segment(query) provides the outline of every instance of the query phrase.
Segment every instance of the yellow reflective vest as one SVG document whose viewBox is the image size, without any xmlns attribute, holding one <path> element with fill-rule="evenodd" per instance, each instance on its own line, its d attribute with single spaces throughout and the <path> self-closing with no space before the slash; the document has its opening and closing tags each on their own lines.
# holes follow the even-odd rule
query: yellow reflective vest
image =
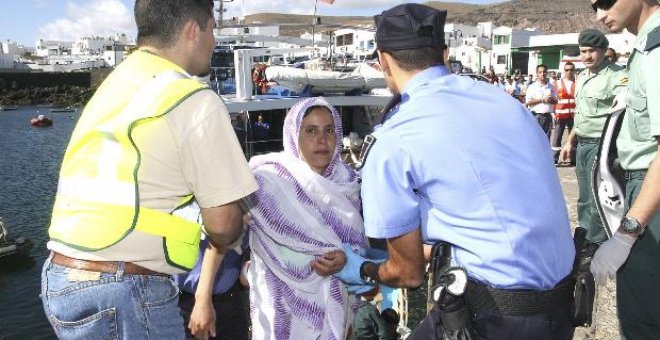
<svg viewBox="0 0 660 340">
<path fill-rule="evenodd" d="M 49 232 L 50 239 L 80 250 L 92 252 L 112 246 L 135 230 L 163 237 L 163 250 L 168 264 L 183 269 L 190 270 L 196 262 L 200 236 L 199 224 L 165 212 L 140 206 L 138 175 L 141 158 L 140 151 L 132 140 L 132 131 L 141 125 L 163 117 L 186 98 L 207 87 L 188 77 L 183 69 L 165 59 L 144 51 L 136 51 L 110 74 L 87 105 L 73 133 L 64 157 Z M 187 197 L 183 197 L 181 202 L 193 200 L 192 193 Z"/>
</svg>

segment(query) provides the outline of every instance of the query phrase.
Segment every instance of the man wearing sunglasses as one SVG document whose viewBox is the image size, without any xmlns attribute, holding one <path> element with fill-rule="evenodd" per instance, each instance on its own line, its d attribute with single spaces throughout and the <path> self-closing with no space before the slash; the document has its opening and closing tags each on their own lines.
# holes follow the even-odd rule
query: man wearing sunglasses
<svg viewBox="0 0 660 340">
<path fill-rule="evenodd" d="M 572 132 L 574 124 L 575 102 L 575 66 L 572 62 L 568 62 L 564 65 L 562 78 L 558 80 L 554 80 L 553 85 L 556 90 L 558 102 L 555 106 L 554 122 L 551 133 L 551 144 L 554 150 L 559 150 L 561 146 L 562 138 L 566 129 L 568 130 L 568 135 Z M 556 163 L 560 166 L 569 162 L 558 162 L 559 151 L 556 151 L 554 155 Z"/>
<path fill-rule="evenodd" d="M 579 191 L 577 205 L 578 225 L 587 231 L 586 238 L 587 242 L 600 244 L 608 238 L 599 216 L 598 211 L 591 192 L 591 172 L 600 143 L 600 138 L 611 106 L 616 95 L 625 88 L 626 76 L 621 67 L 610 62 L 604 55 L 610 43 L 603 33 L 594 29 L 587 29 L 580 33 L 578 39 L 580 57 L 586 68 L 579 75 L 576 82 L 576 113 L 574 119 L 574 128 L 570 133 L 560 153 L 558 162 L 568 162 L 574 149 L 576 154 L 576 173 Z"/>
<path fill-rule="evenodd" d="M 628 64 L 629 79 L 626 103 L 626 112 L 616 143 L 618 150 L 618 158 L 625 172 L 626 183 L 625 194 L 626 212 L 620 227 L 610 240 L 603 243 L 595 255 L 591 265 L 597 283 L 601 284 L 617 275 L 617 305 L 622 339 L 660 339 L 660 295 L 657 291 L 660 286 L 660 216 L 658 212 L 660 205 L 660 101 L 660 26 L 660 6 L 657 0 L 591 0 L 592 6 L 596 11 L 597 18 L 613 32 L 621 32 L 624 28 L 637 36 Z"/>
</svg>

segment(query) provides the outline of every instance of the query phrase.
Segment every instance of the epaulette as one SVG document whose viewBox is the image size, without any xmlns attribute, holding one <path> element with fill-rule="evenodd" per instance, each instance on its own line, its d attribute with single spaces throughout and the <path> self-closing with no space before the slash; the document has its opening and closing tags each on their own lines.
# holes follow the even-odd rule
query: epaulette
<svg viewBox="0 0 660 340">
<path fill-rule="evenodd" d="M 650 51 L 659 46 L 660 46 L 660 26 L 658 26 L 647 35 L 647 39 L 645 49 L 645 51 Z"/>
</svg>

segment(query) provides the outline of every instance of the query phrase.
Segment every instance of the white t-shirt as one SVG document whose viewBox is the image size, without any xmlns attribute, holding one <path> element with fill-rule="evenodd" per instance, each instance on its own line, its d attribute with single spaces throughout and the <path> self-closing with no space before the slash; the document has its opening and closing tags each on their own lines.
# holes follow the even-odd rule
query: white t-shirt
<svg viewBox="0 0 660 340">
<path fill-rule="evenodd" d="M 537 81 L 531 84 L 530 84 L 526 91 L 526 101 L 533 100 L 531 99 L 537 100 L 544 99 L 550 97 L 557 98 L 556 92 L 553 86 L 549 82 L 546 84 L 542 84 Z M 529 106 L 530 111 L 537 113 L 550 113 L 554 111 L 553 108 L 554 104 L 540 103 L 535 105 Z"/>
</svg>

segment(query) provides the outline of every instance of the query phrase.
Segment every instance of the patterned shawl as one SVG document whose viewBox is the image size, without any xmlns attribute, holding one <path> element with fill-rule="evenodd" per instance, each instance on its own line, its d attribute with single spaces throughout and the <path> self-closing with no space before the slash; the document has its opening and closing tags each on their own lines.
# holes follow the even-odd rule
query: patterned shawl
<svg viewBox="0 0 660 340">
<path fill-rule="evenodd" d="M 251 317 L 253 328 L 252 339 L 345 339 L 358 302 L 354 295 L 348 295 L 343 283 L 332 276 L 322 277 L 314 272 L 309 264 L 317 257 L 332 250 L 340 249 L 344 242 L 365 247 L 366 241 L 360 209 L 359 186 L 356 173 L 340 160 L 342 135 L 341 118 L 336 110 L 323 98 L 307 98 L 295 104 L 285 118 L 283 134 L 284 151 L 253 157 L 249 163 L 260 187 L 250 198 L 253 221 L 250 226 L 250 245 L 252 252 L 249 279 L 250 283 Z M 337 140 L 332 160 L 323 175 L 316 174 L 300 157 L 298 138 L 304 113 L 310 106 L 325 106 L 332 112 Z"/>
</svg>

